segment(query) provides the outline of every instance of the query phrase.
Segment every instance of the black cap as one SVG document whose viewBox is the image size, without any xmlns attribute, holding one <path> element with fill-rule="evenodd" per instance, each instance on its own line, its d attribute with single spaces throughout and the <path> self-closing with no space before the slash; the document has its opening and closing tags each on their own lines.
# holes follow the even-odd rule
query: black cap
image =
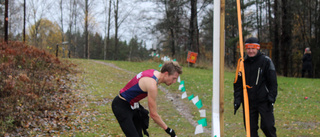
<svg viewBox="0 0 320 137">
<path fill-rule="evenodd" d="M 254 37 L 252 37 L 248 38 L 245 42 L 246 43 L 258 43 L 259 45 L 259 41 L 258 38 Z"/>
</svg>

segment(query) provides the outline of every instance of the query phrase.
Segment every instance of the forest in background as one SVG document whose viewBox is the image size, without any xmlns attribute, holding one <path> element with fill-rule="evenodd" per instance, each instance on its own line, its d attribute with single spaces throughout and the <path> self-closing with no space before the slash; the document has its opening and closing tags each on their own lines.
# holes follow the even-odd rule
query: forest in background
<svg viewBox="0 0 320 137">
<path fill-rule="evenodd" d="M 50 53 L 62 57 L 115 60 L 141 61 L 149 58 L 153 50 L 162 56 L 169 56 L 181 62 L 185 62 L 188 51 L 198 52 L 198 63 L 212 64 L 213 18 L 213 0 L 160 0 L 154 1 L 150 0 L 140 1 L 133 0 L 129 1 L 117 0 L 69 0 L 65 1 L 29 0 L 10 0 L 8 7 L 9 41 L 24 41 L 29 45 L 33 45 Z M 291 77 L 300 77 L 301 73 L 303 52 L 306 47 L 310 47 L 312 52 L 313 66 L 313 77 L 320 78 L 320 72 L 316 71 L 320 66 L 320 47 L 318 46 L 320 38 L 320 0 L 241 0 L 243 31 L 244 39 L 253 36 L 258 37 L 262 43 L 272 42 L 272 59 L 279 75 Z M 235 0 L 225 0 L 225 65 L 233 69 L 239 56 L 237 48 L 238 38 L 238 30 Z M 0 36 L 3 37 L 5 9 L 4 0 L 1 0 Z M 135 5 L 144 3 L 155 5 L 151 12 L 144 10 L 134 12 Z M 123 34 L 127 31 L 133 34 L 130 40 L 125 40 Z M 269 51 L 262 49 L 261 51 L 269 55 Z M 146 42 L 153 39 L 152 45 Z M 99 22 L 97 18 L 101 18 L 105 21 Z M 141 23 L 148 20 L 147 24 Z M 129 24 L 133 26 L 124 27 Z"/>
</svg>

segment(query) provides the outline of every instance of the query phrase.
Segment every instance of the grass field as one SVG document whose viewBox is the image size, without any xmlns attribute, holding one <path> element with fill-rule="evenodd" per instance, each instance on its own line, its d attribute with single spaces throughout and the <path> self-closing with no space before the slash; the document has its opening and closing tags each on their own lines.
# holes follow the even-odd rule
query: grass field
<svg viewBox="0 0 320 137">
<path fill-rule="evenodd" d="M 103 61 L 107 63 L 111 63 L 132 73 L 114 68 L 107 65 L 97 63 L 92 60 L 84 60 L 74 59 L 70 61 L 76 64 L 81 73 L 78 73 L 79 83 L 82 90 L 82 94 L 87 100 L 87 105 L 79 104 L 79 108 L 84 115 L 78 118 L 84 121 L 79 125 L 81 130 L 66 133 L 66 136 L 124 136 L 111 110 L 111 103 L 113 98 L 117 95 L 119 90 L 136 74 L 146 69 L 159 69 L 159 63 L 153 62 L 136 62 L 114 61 Z M 320 98 L 319 94 L 320 90 L 320 79 L 293 78 L 279 77 L 278 78 L 278 97 L 275 106 L 275 113 L 277 133 L 279 137 L 288 136 L 305 136 L 307 137 L 320 136 L 320 119 L 318 115 L 320 111 L 319 107 L 320 103 Z M 204 127 L 211 132 L 211 111 L 212 89 L 212 69 L 200 69 L 188 67 L 183 67 L 183 73 L 180 79 L 185 81 L 186 91 L 188 95 L 194 94 L 199 96 L 203 103 L 203 109 L 207 110 L 208 127 Z M 225 75 L 224 102 L 224 136 L 245 136 L 245 131 L 243 126 L 242 113 L 241 107 L 236 115 L 233 115 L 233 88 L 234 72 L 227 72 L 226 70 Z M 176 132 L 178 136 L 195 136 L 194 133 L 195 128 L 175 110 L 173 105 L 170 100 L 166 100 L 163 92 L 159 92 L 159 96 L 157 100 L 159 112 L 162 117 L 169 127 L 173 128 Z M 150 119 L 150 125 L 148 130 L 151 136 L 167 136 L 167 134 Z M 200 119 L 198 109 L 193 103 L 186 99 L 183 100 L 188 105 L 192 112 L 196 121 Z M 181 96 L 181 92 L 178 89 L 179 83 L 175 83 L 169 87 L 165 86 L 171 92 Z M 211 136 L 210 132 L 196 135 L 197 136 Z M 146 99 L 141 104 L 146 105 Z M 260 136 L 264 136 L 260 130 Z"/>
</svg>

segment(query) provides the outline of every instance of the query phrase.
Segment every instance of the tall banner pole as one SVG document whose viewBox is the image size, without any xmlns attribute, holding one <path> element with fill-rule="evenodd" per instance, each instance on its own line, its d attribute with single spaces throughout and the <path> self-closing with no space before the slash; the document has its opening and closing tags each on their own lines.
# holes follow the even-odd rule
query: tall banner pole
<svg viewBox="0 0 320 137">
<path fill-rule="evenodd" d="M 214 0 L 214 10 L 213 31 L 213 85 L 212 104 L 212 132 L 211 136 L 214 137 L 220 137 L 220 108 L 219 110 L 220 102 L 220 55 L 220 7 L 221 5 L 220 0 Z"/>
<path fill-rule="evenodd" d="M 221 4 L 220 13 L 220 131 L 221 137 L 224 137 L 224 75 L 225 77 L 224 73 L 225 67 L 224 69 L 225 57 L 225 0 L 220 0 Z"/>
<path fill-rule="evenodd" d="M 240 60 L 238 66 L 239 64 L 239 72 L 241 72 L 242 76 L 243 91 L 244 101 L 245 117 L 245 121 L 247 137 L 250 137 L 250 125 L 249 108 L 249 104 L 247 90 L 245 76 L 244 62 L 243 53 L 243 43 L 242 26 L 241 15 L 240 0 L 237 0 L 237 10 L 238 20 L 239 34 L 240 52 L 240 56 L 241 54 Z"/>
</svg>

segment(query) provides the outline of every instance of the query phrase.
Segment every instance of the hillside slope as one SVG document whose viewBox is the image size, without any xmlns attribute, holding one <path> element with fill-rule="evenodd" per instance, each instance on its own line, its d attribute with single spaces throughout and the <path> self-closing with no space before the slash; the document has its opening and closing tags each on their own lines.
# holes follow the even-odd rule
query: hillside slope
<svg viewBox="0 0 320 137">
<path fill-rule="evenodd" d="M 7 135 L 22 136 L 27 135 L 31 135 L 35 132 L 45 133 L 49 134 L 59 130 L 65 130 L 69 119 L 66 113 L 72 104 L 75 100 L 72 93 L 71 85 L 73 81 L 71 77 L 74 73 L 73 69 L 74 65 L 61 60 L 48 53 L 43 50 L 40 50 L 32 46 L 25 45 L 19 42 L 11 42 L 8 44 L 4 43 L 0 43 L 0 123 L 0 136 Z"/>
</svg>

